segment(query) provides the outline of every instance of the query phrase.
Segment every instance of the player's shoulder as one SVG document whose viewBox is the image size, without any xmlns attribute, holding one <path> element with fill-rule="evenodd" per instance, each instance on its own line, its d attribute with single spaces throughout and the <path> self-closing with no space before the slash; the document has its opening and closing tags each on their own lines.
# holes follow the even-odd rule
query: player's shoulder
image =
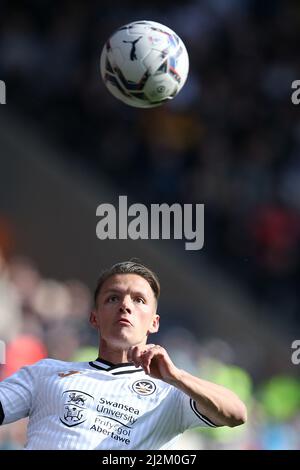
<svg viewBox="0 0 300 470">
<path fill-rule="evenodd" d="M 88 367 L 88 363 L 82 362 L 69 362 L 50 358 L 46 358 L 39 361 L 32 366 L 31 366 L 34 370 L 39 372 L 46 371 L 53 372 L 58 371 L 69 371 L 80 370 L 84 369 Z"/>
</svg>

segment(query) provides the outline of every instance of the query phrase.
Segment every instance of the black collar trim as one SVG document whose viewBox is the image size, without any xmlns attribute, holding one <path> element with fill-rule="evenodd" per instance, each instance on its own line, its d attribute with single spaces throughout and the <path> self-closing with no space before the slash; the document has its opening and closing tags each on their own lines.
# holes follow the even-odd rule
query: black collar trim
<svg viewBox="0 0 300 470">
<path fill-rule="evenodd" d="M 132 373 L 143 371 L 143 369 L 141 368 L 137 368 L 132 364 L 134 363 L 128 363 L 114 364 L 108 361 L 98 358 L 94 361 L 89 362 L 89 365 L 94 368 L 100 370 L 110 373 L 113 375 Z M 126 368 L 126 370 L 123 369 Z M 122 369 L 124 370 L 119 370 Z"/>
<path fill-rule="evenodd" d="M 132 362 L 124 363 L 114 364 L 110 362 L 105 360 L 98 357 L 93 363 L 99 363 L 99 365 L 101 365 L 106 368 L 108 368 L 104 366 L 108 366 L 111 369 L 122 367 L 126 367 L 131 366 L 132 368 L 133 364 Z"/>
</svg>

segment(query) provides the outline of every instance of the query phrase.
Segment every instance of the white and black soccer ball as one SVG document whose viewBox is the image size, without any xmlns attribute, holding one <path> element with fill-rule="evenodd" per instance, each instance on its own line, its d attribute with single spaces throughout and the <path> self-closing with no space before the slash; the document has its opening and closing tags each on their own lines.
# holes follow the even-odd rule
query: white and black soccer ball
<svg viewBox="0 0 300 470">
<path fill-rule="evenodd" d="M 107 41 L 102 51 L 100 64 L 101 75 L 108 90 L 118 99 L 131 106 L 142 108 L 149 108 L 158 106 L 175 97 L 182 88 L 188 76 L 189 60 L 186 48 L 183 42 L 174 31 L 158 22 L 146 21 L 137 21 L 120 27 Z"/>
</svg>

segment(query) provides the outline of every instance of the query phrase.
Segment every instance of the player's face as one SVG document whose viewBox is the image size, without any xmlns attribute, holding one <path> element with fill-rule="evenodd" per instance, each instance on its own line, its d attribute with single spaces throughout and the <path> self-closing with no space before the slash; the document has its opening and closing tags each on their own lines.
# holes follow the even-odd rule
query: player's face
<svg viewBox="0 0 300 470">
<path fill-rule="evenodd" d="M 99 329 L 101 342 L 105 341 L 107 345 L 117 348 L 122 348 L 126 349 L 131 346 L 146 343 L 148 334 L 158 331 L 159 324 L 159 317 L 156 313 L 156 300 L 153 292 L 148 282 L 141 276 L 134 274 L 119 274 L 112 276 L 105 281 L 101 288 L 97 301 L 97 306 L 91 315 L 91 321 L 92 325 Z"/>
</svg>

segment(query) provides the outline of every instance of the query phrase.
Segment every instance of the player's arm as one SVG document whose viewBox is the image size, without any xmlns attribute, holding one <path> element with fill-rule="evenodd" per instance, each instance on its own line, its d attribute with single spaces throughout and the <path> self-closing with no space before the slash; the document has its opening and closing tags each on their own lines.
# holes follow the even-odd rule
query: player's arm
<svg viewBox="0 0 300 470">
<path fill-rule="evenodd" d="M 179 389 L 195 401 L 197 409 L 200 413 L 204 415 L 217 426 L 227 426 L 234 427 L 245 423 L 247 418 L 247 411 L 244 404 L 235 393 L 224 387 L 196 377 L 181 369 L 179 369 L 174 365 L 165 349 L 157 345 L 148 345 L 144 346 L 136 346 L 130 349 L 128 359 L 132 361 L 136 366 L 142 366 L 147 374 L 153 377 L 164 381 Z"/>
<path fill-rule="evenodd" d="M 24 367 L 6 379 L 0 382 L 0 424 L 7 424 L 16 421 L 29 415 L 30 410 L 32 406 L 32 402 L 34 387 L 34 373 L 35 365 L 32 366 Z"/>
</svg>

